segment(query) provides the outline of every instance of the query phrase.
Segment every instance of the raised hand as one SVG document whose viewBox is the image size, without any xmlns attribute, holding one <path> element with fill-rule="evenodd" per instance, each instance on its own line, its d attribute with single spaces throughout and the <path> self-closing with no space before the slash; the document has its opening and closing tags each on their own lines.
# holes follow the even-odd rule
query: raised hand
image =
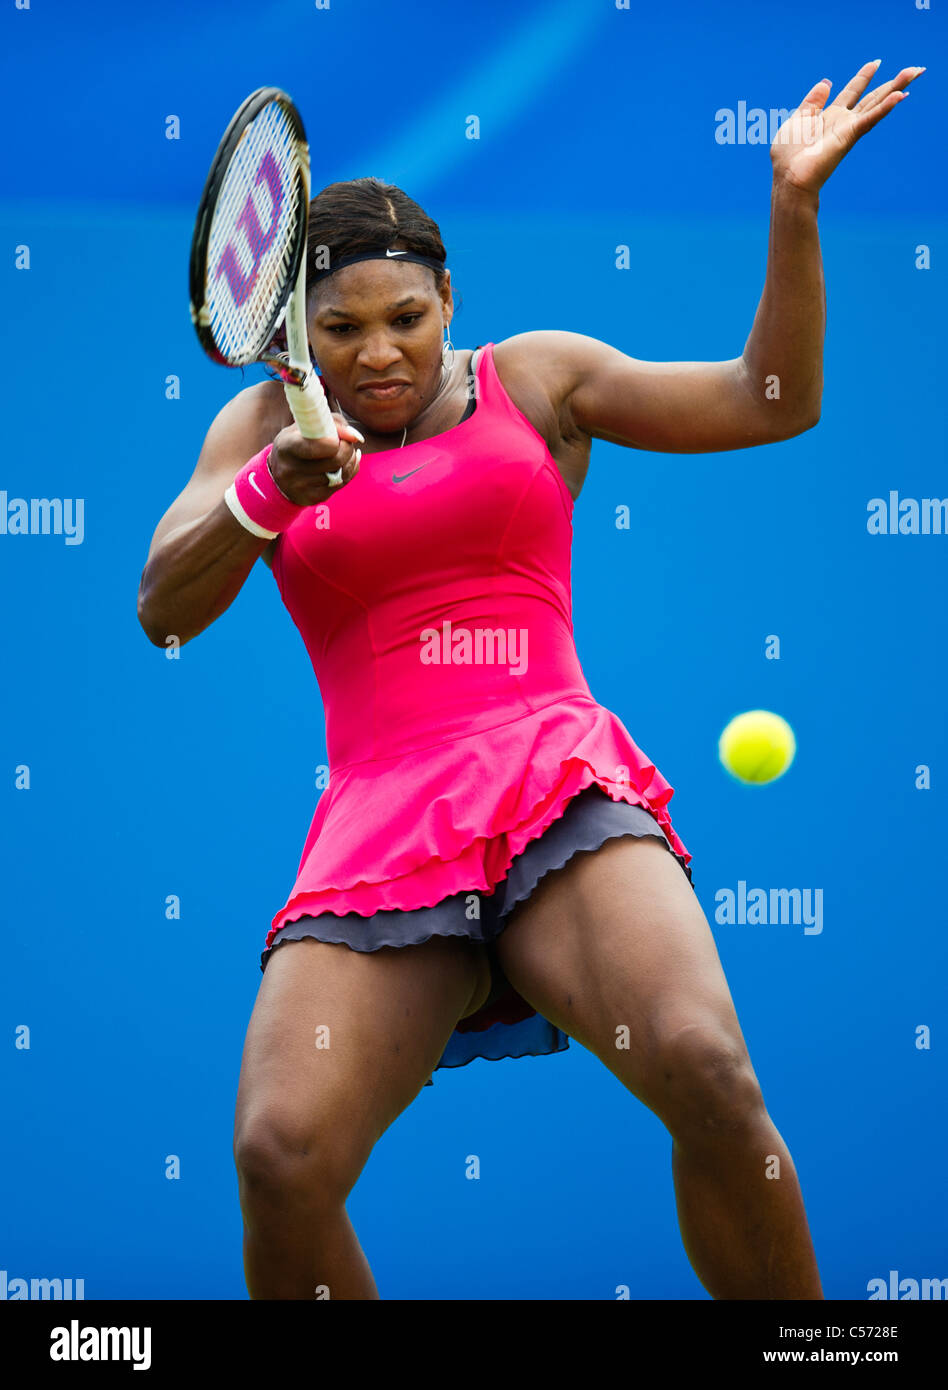
<svg viewBox="0 0 948 1390">
<path fill-rule="evenodd" d="M 826 105 L 832 84 L 829 79 L 820 80 L 806 95 L 800 105 L 777 131 L 770 151 L 775 175 L 803 190 L 816 193 L 854 144 L 908 95 L 904 89 L 926 69 L 919 67 L 904 68 L 897 76 L 863 96 L 864 91 L 881 63 L 881 59 L 863 65 L 830 105 Z"/>
</svg>

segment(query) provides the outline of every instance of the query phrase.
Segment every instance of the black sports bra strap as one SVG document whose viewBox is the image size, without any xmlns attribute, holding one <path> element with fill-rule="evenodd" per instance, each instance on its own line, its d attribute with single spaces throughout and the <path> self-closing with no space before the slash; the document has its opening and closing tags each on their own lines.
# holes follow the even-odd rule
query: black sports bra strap
<svg viewBox="0 0 948 1390">
<path fill-rule="evenodd" d="M 461 419 L 461 423 L 465 420 L 474 412 L 476 405 L 476 391 L 475 359 L 480 350 L 480 345 L 473 350 L 469 363 L 467 377 L 468 395 L 469 399 L 464 413 Z"/>
</svg>

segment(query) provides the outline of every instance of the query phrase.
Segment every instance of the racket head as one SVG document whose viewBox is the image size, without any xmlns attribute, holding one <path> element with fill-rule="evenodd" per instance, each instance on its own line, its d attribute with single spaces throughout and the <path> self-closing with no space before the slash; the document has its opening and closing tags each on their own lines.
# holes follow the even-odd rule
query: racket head
<svg viewBox="0 0 948 1390">
<path fill-rule="evenodd" d="M 233 116 L 215 153 L 199 203 L 192 240 L 189 270 L 190 312 L 201 345 L 211 359 L 226 366 L 242 366 L 261 360 L 285 316 L 287 304 L 296 285 L 306 247 L 309 194 L 309 153 L 302 119 L 289 94 L 276 87 L 261 87 L 251 94 Z"/>
</svg>

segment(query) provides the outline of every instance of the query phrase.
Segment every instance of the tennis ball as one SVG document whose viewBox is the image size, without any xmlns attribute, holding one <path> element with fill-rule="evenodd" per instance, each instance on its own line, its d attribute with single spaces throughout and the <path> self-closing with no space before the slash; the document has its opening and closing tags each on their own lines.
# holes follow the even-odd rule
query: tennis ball
<svg viewBox="0 0 948 1390">
<path fill-rule="evenodd" d="M 720 761 L 733 776 L 744 783 L 761 784 L 770 782 L 780 777 L 791 766 L 796 750 L 796 742 L 792 727 L 782 717 L 770 711 L 758 709 L 744 712 L 734 717 L 727 725 L 720 736 L 718 748 Z"/>
</svg>

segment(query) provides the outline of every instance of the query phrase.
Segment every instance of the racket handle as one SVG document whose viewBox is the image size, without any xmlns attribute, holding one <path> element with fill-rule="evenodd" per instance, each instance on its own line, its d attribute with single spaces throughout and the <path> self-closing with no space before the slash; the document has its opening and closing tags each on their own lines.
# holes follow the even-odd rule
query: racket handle
<svg viewBox="0 0 948 1390">
<path fill-rule="evenodd" d="M 315 374 L 310 373 L 301 388 L 284 382 L 285 394 L 294 418 L 304 437 L 312 438 L 328 437 L 338 443 L 338 436 L 324 392 Z M 327 475 L 327 482 L 332 486 L 339 486 L 342 482 L 342 470 L 338 469 Z"/>
<path fill-rule="evenodd" d="M 303 386 L 297 387 L 285 381 L 284 388 L 286 397 L 296 422 L 305 438 L 316 438 L 329 437 L 333 442 L 338 442 L 338 436 L 326 398 L 318 379 L 314 373 L 310 372 Z"/>
</svg>

